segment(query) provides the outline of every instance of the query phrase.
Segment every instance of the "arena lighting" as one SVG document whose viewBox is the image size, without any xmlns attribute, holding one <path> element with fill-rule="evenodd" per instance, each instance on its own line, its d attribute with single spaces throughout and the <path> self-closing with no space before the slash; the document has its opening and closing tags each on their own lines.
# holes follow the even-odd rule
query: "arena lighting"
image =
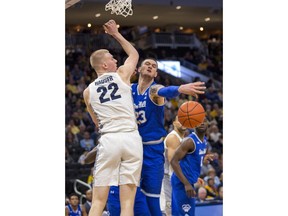
<svg viewBox="0 0 288 216">
<path fill-rule="evenodd" d="M 99 13 L 95 14 L 95 17 L 100 17 L 101 15 L 102 14 Z"/>
<path fill-rule="evenodd" d="M 181 6 L 176 6 L 176 8 L 177 10 L 181 9 Z"/>
<path fill-rule="evenodd" d="M 91 23 L 88 23 L 87 26 L 88 27 L 90 28 L 92 26 Z"/>
<path fill-rule="evenodd" d="M 158 19 L 158 16 L 153 16 L 153 18 L 154 20 Z"/>
<path fill-rule="evenodd" d="M 158 68 L 161 70 L 175 77 L 181 78 L 180 63 L 180 61 L 175 61 L 163 60 L 159 60 L 158 62 L 157 60 Z"/>
</svg>

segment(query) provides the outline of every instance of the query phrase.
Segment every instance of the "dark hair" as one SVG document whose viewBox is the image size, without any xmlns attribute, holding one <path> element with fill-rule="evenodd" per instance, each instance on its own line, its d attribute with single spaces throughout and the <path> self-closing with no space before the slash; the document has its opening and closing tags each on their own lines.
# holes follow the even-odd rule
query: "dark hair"
<svg viewBox="0 0 288 216">
<path fill-rule="evenodd" d="M 74 193 L 72 193 L 68 196 L 69 200 L 70 200 L 72 196 L 77 196 L 78 200 L 79 198 L 78 194 Z"/>
<path fill-rule="evenodd" d="M 158 63 L 156 59 L 152 57 L 148 57 L 146 58 L 141 62 L 140 66 L 142 66 L 143 62 L 147 60 L 152 60 L 156 62 L 157 66 L 158 69 Z"/>
</svg>

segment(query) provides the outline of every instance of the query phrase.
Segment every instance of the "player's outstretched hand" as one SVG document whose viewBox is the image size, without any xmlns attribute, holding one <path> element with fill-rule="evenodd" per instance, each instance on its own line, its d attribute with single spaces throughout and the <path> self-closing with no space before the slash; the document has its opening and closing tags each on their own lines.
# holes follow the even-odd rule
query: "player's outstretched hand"
<svg viewBox="0 0 288 216">
<path fill-rule="evenodd" d="M 205 163 L 206 162 L 209 161 L 213 161 L 214 159 L 214 154 L 206 154 L 204 158 Z"/>
<path fill-rule="evenodd" d="M 187 184 L 186 186 L 185 184 L 185 189 L 187 197 L 190 198 L 191 198 L 196 196 L 196 193 L 191 184 Z"/>
<path fill-rule="evenodd" d="M 198 98 L 198 94 L 204 94 L 205 92 L 206 87 L 204 82 L 196 81 L 198 82 L 191 83 L 180 85 L 179 89 L 178 90 L 179 92 L 187 95 L 191 95 L 196 97 L 197 98 Z"/>
<path fill-rule="evenodd" d="M 118 28 L 116 22 L 114 20 L 110 20 L 104 24 L 103 27 L 106 33 L 108 33 L 108 34 L 112 35 L 118 32 Z"/>
</svg>

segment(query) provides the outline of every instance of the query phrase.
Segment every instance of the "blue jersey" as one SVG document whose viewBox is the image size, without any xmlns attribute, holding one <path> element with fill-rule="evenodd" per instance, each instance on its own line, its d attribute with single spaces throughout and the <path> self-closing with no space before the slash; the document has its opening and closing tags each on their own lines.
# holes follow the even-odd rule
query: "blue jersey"
<svg viewBox="0 0 288 216">
<path fill-rule="evenodd" d="M 79 204 L 78 207 L 76 211 L 73 210 L 70 204 L 67 205 L 69 206 L 67 206 L 69 210 L 69 214 L 67 215 L 72 216 L 82 216 L 82 212 Z"/>
<path fill-rule="evenodd" d="M 193 131 L 187 138 L 191 138 L 195 144 L 195 148 L 194 152 L 190 152 L 186 154 L 186 155 L 179 163 L 181 168 L 184 175 L 190 183 L 192 185 L 197 182 L 198 178 L 200 175 L 201 168 L 206 151 L 207 145 L 206 137 L 204 137 L 203 143 Z M 175 174 L 174 171 L 171 178 L 171 179 L 175 184 L 174 183 L 175 187 L 178 183 L 182 183 Z"/>
<path fill-rule="evenodd" d="M 154 81 L 146 90 L 142 95 L 138 91 L 138 84 L 132 84 L 132 93 L 138 126 L 139 132 L 142 138 L 143 143 L 144 142 L 155 141 L 159 140 L 167 135 L 167 133 L 164 127 L 164 105 L 158 105 L 153 102 L 150 98 L 149 96 L 150 88 L 151 86 L 156 84 Z"/>
<path fill-rule="evenodd" d="M 194 183 L 196 183 L 200 174 L 202 164 L 206 151 L 207 146 L 206 137 L 204 137 L 203 143 L 193 131 L 188 137 L 192 139 L 195 145 L 195 150 L 186 154 L 184 158 L 180 160 L 179 164 L 181 168 L 184 175 L 194 188 Z M 183 216 L 195 216 L 195 198 L 189 198 L 187 197 L 184 185 L 175 174 L 174 171 L 171 178 L 172 192 L 172 215 Z"/>
</svg>

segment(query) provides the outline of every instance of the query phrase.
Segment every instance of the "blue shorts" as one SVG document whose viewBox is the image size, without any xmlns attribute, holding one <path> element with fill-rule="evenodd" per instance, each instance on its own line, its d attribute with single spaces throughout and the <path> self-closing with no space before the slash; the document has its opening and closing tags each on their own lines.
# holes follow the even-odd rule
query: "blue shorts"
<svg viewBox="0 0 288 216">
<path fill-rule="evenodd" d="M 161 188 L 162 182 L 164 175 L 164 143 L 162 142 L 159 144 L 143 145 L 143 163 L 141 177 L 141 188 L 144 194 L 149 197 L 154 197 L 159 198 L 161 193 Z"/>
<path fill-rule="evenodd" d="M 172 191 L 172 203 L 171 205 L 172 215 L 183 216 L 195 216 L 195 198 L 189 198 L 187 197 L 184 185 L 182 183 L 180 184 L 177 180 L 177 183 L 173 177 L 174 177 L 173 175 L 171 179 Z"/>
<path fill-rule="evenodd" d="M 110 189 L 107 203 L 107 207 L 110 214 L 110 216 L 120 216 L 120 204 L 119 191 L 119 187 L 115 186 L 111 186 Z M 142 193 L 139 187 L 137 187 L 136 196 L 135 195 L 134 214 L 136 216 L 150 216 L 149 210 L 147 204 L 145 195 Z"/>
</svg>

